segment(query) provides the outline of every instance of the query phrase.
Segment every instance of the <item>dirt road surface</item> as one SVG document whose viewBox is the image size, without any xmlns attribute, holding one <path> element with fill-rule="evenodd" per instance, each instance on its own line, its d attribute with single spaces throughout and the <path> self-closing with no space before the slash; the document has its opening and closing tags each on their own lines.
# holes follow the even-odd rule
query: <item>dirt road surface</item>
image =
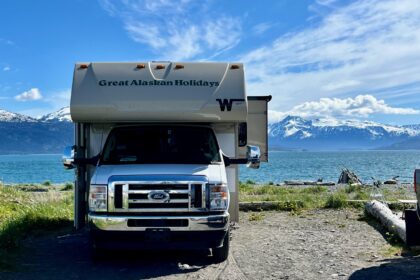
<svg viewBox="0 0 420 280">
<path fill-rule="evenodd" d="M 420 279 L 420 258 L 412 256 L 395 256 L 386 241 L 384 233 L 377 230 L 375 224 L 360 220 L 360 213 L 350 210 L 314 210 L 298 215 L 292 215 L 286 212 L 267 212 L 263 214 L 241 213 L 241 221 L 233 232 L 230 257 L 226 262 L 218 264 L 213 263 L 209 251 L 187 252 L 113 252 L 102 260 L 94 261 L 90 259 L 86 234 L 68 231 L 62 231 L 47 235 L 27 239 L 24 243 L 25 248 L 17 260 L 16 268 L 12 271 L 0 273 L 0 279 L 99 279 L 103 280 L 112 279 L 352 279 Z"/>
</svg>

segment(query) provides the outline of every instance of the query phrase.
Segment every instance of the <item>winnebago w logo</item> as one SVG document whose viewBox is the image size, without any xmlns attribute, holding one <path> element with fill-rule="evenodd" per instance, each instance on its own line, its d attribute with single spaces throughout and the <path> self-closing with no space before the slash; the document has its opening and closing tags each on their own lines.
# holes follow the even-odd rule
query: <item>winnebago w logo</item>
<svg viewBox="0 0 420 280">
<path fill-rule="evenodd" d="M 221 111 L 225 111 L 226 108 L 228 110 L 226 111 L 231 111 L 233 103 L 233 102 L 242 101 L 242 102 L 246 100 L 242 99 L 216 99 L 219 103 Z"/>
</svg>

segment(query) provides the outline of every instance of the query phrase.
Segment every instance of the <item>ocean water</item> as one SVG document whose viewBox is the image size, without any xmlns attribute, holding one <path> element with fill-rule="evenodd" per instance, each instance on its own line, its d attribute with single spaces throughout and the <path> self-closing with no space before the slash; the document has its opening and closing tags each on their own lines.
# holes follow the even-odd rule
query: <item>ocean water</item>
<svg viewBox="0 0 420 280">
<path fill-rule="evenodd" d="M 394 176 L 400 176 L 400 182 L 412 182 L 413 170 L 420 167 L 420 151 L 356 151 L 334 152 L 308 152 L 270 151 L 269 156 L 269 163 L 262 163 L 260 169 L 255 170 L 240 166 L 240 181 L 252 180 L 256 182 L 265 183 L 270 182 L 279 183 L 285 180 L 316 180 L 321 177 L 325 181 L 337 182 L 342 168 L 348 168 L 355 172 L 364 182 L 372 182 L 371 176 L 383 181 Z M 0 181 L 7 183 L 41 183 L 48 180 L 54 183 L 70 182 L 74 180 L 74 170 L 64 170 L 61 161 L 61 155 L 0 155 Z"/>
<path fill-rule="evenodd" d="M 0 181 L 7 183 L 41 183 L 47 181 L 55 183 L 62 183 L 74 181 L 74 170 L 64 170 L 62 163 L 62 155 L 51 154 L 43 155 L 36 154 L 38 155 L 0 155 Z"/>
<path fill-rule="evenodd" d="M 288 180 L 303 180 L 314 181 L 321 178 L 325 181 L 337 182 L 343 168 L 347 168 L 354 172 L 364 182 L 372 182 L 372 178 L 383 181 L 398 175 L 400 182 L 413 182 L 413 175 L 414 169 L 420 167 L 420 150 L 414 150 L 412 151 L 350 151 L 328 152 L 321 152 L 273 151 L 269 152 L 269 162 L 261 165 L 260 169 L 254 170 L 243 167 L 240 168 L 240 180 L 244 181 L 249 180 L 257 182 L 270 182 L 278 183 Z"/>
</svg>

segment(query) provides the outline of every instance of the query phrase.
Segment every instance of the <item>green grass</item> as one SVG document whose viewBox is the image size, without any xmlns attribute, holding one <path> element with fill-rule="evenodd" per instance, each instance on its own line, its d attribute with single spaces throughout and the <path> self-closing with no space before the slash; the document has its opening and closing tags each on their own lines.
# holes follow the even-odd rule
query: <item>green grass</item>
<svg viewBox="0 0 420 280">
<path fill-rule="evenodd" d="M 397 256 L 401 256 L 405 249 L 404 245 L 400 243 L 396 244 L 388 244 L 381 248 L 380 253 L 383 257 L 388 258 Z"/>
<path fill-rule="evenodd" d="M 370 200 L 370 195 L 373 189 L 371 186 L 365 186 L 349 185 L 333 191 L 324 186 L 301 186 L 297 187 L 283 186 L 276 186 L 271 184 L 263 185 L 257 185 L 246 182 L 244 183 L 240 182 L 239 198 L 241 202 L 260 202 L 262 201 L 275 202 L 272 210 L 298 211 L 310 209 L 331 208 L 336 209 L 349 207 L 360 208 L 364 206 L 364 202 L 356 202 L 359 201 Z M 399 199 L 409 199 L 411 194 L 407 193 L 407 189 L 395 188 L 395 190 L 384 189 L 382 192 L 386 201 L 396 201 Z"/>
<path fill-rule="evenodd" d="M 73 199 L 72 194 L 62 194 L 50 192 L 46 193 L 33 193 L 12 187 L 6 187 L 0 184 L 0 270 L 10 266 L 10 256 L 19 248 L 21 242 L 29 233 L 53 230 L 63 226 L 70 225 L 73 217 Z"/>
<path fill-rule="evenodd" d="M 276 210 L 295 211 L 302 209 L 323 207 L 324 201 L 328 194 L 328 188 L 321 186 L 317 186 L 301 188 L 292 188 L 270 185 L 257 186 L 248 184 L 240 184 L 240 201 L 248 202 L 267 201 L 275 201 L 276 205 L 275 206 Z"/>
</svg>

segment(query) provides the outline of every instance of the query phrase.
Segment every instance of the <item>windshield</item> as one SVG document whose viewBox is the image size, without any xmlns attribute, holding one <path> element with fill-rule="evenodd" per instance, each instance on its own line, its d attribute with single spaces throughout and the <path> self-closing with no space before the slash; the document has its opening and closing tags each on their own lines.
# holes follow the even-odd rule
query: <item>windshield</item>
<svg viewBox="0 0 420 280">
<path fill-rule="evenodd" d="M 105 145 L 101 159 L 101 164 L 183 164 L 209 164 L 215 162 L 220 162 L 220 158 L 219 151 L 216 139 L 212 129 L 206 127 L 190 126 L 158 126 L 146 126 L 126 127 L 116 128 L 112 130 Z"/>
</svg>

